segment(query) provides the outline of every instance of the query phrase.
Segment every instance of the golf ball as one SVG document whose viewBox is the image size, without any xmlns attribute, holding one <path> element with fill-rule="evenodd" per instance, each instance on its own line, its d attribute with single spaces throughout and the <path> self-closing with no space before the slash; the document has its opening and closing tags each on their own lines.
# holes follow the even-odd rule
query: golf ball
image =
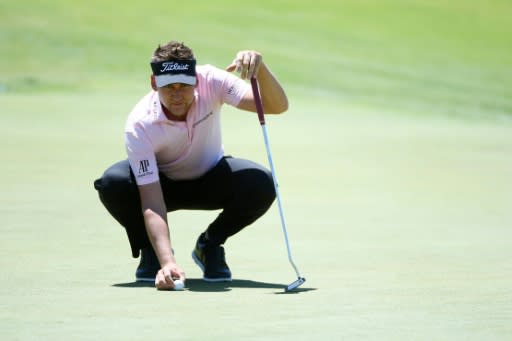
<svg viewBox="0 0 512 341">
<path fill-rule="evenodd" d="M 184 285 L 183 281 L 178 279 L 179 280 L 174 280 L 174 286 L 175 284 L 174 290 L 179 291 L 183 290 L 184 289 Z"/>
</svg>

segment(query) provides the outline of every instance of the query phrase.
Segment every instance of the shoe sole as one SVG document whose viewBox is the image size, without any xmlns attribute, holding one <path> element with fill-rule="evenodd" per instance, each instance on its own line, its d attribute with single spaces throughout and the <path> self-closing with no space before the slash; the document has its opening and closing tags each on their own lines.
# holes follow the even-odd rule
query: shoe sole
<svg viewBox="0 0 512 341">
<path fill-rule="evenodd" d="M 136 282 L 155 282 L 155 278 L 140 277 L 136 277 Z"/>
<path fill-rule="evenodd" d="M 231 282 L 232 280 L 232 278 L 231 277 L 219 278 L 212 278 L 206 277 L 203 275 L 203 280 L 207 282 Z M 197 266 L 200 268 L 204 275 L 204 273 L 205 270 L 204 266 L 200 260 L 196 255 L 194 251 L 192 253 L 192 257 Z"/>
</svg>

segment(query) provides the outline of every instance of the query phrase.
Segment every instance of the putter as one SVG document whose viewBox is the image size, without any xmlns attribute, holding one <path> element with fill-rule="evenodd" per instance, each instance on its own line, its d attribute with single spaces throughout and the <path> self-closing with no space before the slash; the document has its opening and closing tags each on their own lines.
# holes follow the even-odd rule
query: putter
<svg viewBox="0 0 512 341">
<path fill-rule="evenodd" d="M 263 107 L 256 78 L 252 76 L 251 80 L 251 84 L 259 121 L 262 128 L 266 149 L 268 159 L 271 170 L 275 190 L 277 199 L 281 223 L 287 249 L 288 259 L 290 263 L 295 271 L 298 278 L 284 289 L 286 293 L 294 290 L 304 283 L 306 279 L 300 275 L 299 271 L 292 258 L 290 243 L 289 243 L 287 230 L 278 185 L 276 174 L 272 158 L 268 136 L 265 121 Z"/>
</svg>

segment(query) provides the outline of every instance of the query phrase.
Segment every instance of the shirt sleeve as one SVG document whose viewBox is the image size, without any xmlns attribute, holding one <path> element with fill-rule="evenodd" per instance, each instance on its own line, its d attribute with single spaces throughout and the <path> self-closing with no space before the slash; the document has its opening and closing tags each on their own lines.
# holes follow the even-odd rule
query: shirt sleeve
<svg viewBox="0 0 512 341">
<path fill-rule="evenodd" d="M 222 103 L 225 103 L 236 107 L 239 104 L 246 92 L 250 89 L 250 85 L 246 82 L 233 74 L 221 69 L 208 65 L 209 70 L 210 86 L 220 99 Z"/>
<path fill-rule="evenodd" d="M 143 185 L 153 183 L 159 181 L 159 173 L 154 150 L 150 140 L 149 140 L 144 131 L 141 127 L 140 127 L 125 131 L 125 145 L 130 165 L 136 181 L 137 185 Z"/>
<path fill-rule="evenodd" d="M 249 84 L 234 75 L 228 74 L 229 77 L 226 80 L 226 84 L 224 88 L 223 99 L 224 102 L 233 106 L 237 106 L 240 102 L 245 94 L 250 88 Z"/>
</svg>

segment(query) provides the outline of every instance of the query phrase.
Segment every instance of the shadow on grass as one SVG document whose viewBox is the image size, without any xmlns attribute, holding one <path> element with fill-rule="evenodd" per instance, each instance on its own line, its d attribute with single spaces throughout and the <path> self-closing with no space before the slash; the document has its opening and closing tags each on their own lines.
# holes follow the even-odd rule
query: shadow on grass
<svg viewBox="0 0 512 341">
<path fill-rule="evenodd" d="M 291 292 L 285 292 L 284 289 L 287 285 L 273 283 L 261 282 L 249 280 L 235 279 L 230 282 L 206 282 L 201 279 L 196 278 L 186 279 L 186 283 L 185 290 L 193 292 L 224 292 L 232 290 L 234 288 L 244 288 L 267 289 L 278 289 L 279 291 L 274 294 L 296 294 L 302 292 L 317 290 L 316 288 L 298 288 Z M 130 282 L 126 283 L 113 284 L 112 287 L 127 288 L 138 288 L 145 287 L 154 288 L 154 283 L 150 282 Z"/>
</svg>

